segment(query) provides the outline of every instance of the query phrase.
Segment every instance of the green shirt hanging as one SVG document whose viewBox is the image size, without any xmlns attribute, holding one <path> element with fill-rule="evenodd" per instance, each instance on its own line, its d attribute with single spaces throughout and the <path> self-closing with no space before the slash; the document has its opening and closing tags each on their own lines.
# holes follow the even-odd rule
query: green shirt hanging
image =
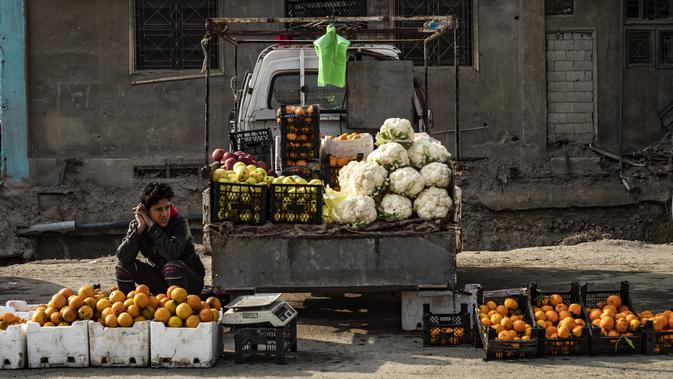
<svg viewBox="0 0 673 379">
<path fill-rule="evenodd" d="M 319 38 L 313 42 L 319 60 L 318 81 L 318 86 L 323 87 L 328 84 L 344 88 L 346 80 L 347 50 L 350 44 L 350 41 L 340 36 L 336 33 L 336 29 L 332 24 L 326 27 L 326 34 Z"/>
</svg>

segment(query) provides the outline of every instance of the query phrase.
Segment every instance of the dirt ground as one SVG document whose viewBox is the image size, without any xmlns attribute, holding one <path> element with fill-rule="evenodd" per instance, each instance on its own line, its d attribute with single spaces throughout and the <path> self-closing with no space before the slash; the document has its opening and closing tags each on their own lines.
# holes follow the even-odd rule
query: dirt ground
<svg viewBox="0 0 673 379">
<path fill-rule="evenodd" d="M 400 299 L 392 294 L 348 294 L 329 297 L 309 294 L 292 294 L 285 297 L 299 310 L 299 352 L 292 355 L 284 367 L 268 361 L 237 365 L 233 361 L 233 341 L 229 335 L 225 340 L 225 352 L 215 368 L 199 370 L 127 369 L 66 369 L 7 371 L 1 373 L 3 377 L 115 377 L 318 377 L 361 377 L 406 378 L 413 376 L 434 377 L 509 377 L 513 376 L 532 377 L 673 377 L 673 359 L 669 356 L 656 356 L 552 358 L 509 362 L 483 362 L 483 351 L 471 347 L 451 348 L 423 348 L 420 333 L 400 332 Z M 512 288 L 536 280 L 543 289 L 564 290 L 570 281 L 590 282 L 602 288 L 625 279 L 631 281 L 634 305 L 638 310 L 649 308 L 660 310 L 673 305 L 673 244 L 653 245 L 628 241 L 606 240 L 573 246 L 541 247 L 496 252 L 474 251 L 460 253 L 458 261 L 458 278 L 461 283 L 481 283 L 485 289 Z M 62 286 L 76 287 L 86 282 L 99 282 L 106 287 L 113 285 L 113 257 L 94 260 L 55 260 L 0 267 L 0 303 L 10 299 L 26 299 L 32 302 L 43 302 Z M 205 266 L 209 266 L 209 257 L 204 257 Z"/>
</svg>

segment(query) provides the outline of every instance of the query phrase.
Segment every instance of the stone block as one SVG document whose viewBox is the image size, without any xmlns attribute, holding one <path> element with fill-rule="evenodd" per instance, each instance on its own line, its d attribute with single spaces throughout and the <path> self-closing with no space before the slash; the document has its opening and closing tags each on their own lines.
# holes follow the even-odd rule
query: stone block
<svg viewBox="0 0 673 379">
<path fill-rule="evenodd" d="M 551 92 L 569 92 L 573 90 L 573 83 L 571 82 L 552 82 L 548 83 L 548 90 Z"/>
<path fill-rule="evenodd" d="M 551 103 L 547 106 L 549 107 L 549 111 L 553 113 L 570 113 L 574 112 L 573 105 L 573 103 Z"/>
<path fill-rule="evenodd" d="M 549 66 L 548 64 L 548 69 L 552 69 L 547 73 L 547 81 L 552 82 L 566 81 L 566 74 L 564 71 L 560 72 L 555 72 L 553 71 L 554 65 L 550 62 Z"/>
<path fill-rule="evenodd" d="M 569 61 L 565 60 L 567 61 L 555 61 L 554 64 L 554 71 L 572 71 L 574 66 L 573 65 L 573 61 Z"/>
<path fill-rule="evenodd" d="M 570 72 L 566 72 L 566 80 L 571 82 L 584 81 L 586 80 L 585 72 L 581 71 L 568 71 Z"/>
<path fill-rule="evenodd" d="M 581 81 L 577 82 L 573 82 L 573 91 L 582 92 L 593 92 L 593 82 L 589 81 Z"/>
<path fill-rule="evenodd" d="M 571 50 L 566 53 L 567 60 L 576 61 L 581 61 L 585 59 L 585 52 L 582 50 Z"/>
<path fill-rule="evenodd" d="M 549 114 L 548 112 L 548 122 L 551 123 L 557 124 L 562 123 L 566 123 L 567 121 L 566 113 L 554 113 L 550 112 Z"/>
<path fill-rule="evenodd" d="M 547 51 L 547 60 L 550 61 L 555 61 L 566 60 L 566 51 L 562 50 L 555 50 L 551 51 Z"/>
<path fill-rule="evenodd" d="M 591 92 L 569 92 L 567 95 L 567 101 L 572 102 L 592 102 L 593 100 L 593 93 Z"/>
</svg>

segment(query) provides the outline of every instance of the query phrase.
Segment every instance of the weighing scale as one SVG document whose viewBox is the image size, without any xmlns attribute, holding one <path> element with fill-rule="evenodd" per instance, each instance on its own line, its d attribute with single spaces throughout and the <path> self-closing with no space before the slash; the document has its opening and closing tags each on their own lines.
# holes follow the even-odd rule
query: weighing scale
<svg viewBox="0 0 673 379">
<path fill-rule="evenodd" d="M 283 327 L 290 323 L 299 314 L 286 302 L 280 299 L 281 293 L 270 293 L 268 294 L 259 294 L 242 296 L 238 297 L 224 307 L 228 309 L 223 315 L 221 323 L 226 326 L 260 326 Z"/>
</svg>

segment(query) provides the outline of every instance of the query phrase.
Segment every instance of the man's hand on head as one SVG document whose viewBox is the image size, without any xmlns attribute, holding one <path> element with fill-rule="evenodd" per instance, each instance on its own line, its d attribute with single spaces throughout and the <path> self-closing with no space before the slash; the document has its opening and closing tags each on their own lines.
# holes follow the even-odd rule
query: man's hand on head
<svg viewBox="0 0 673 379">
<path fill-rule="evenodd" d="M 141 217 L 142 217 L 147 228 L 151 228 L 155 223 L 152 220 L 147 211 L 145 207 L 141 204 L 139 209 L 139 213 Z"/>
<path fill-rule="evenodd" d="M 142 204 L 140 204 L 134 208 L 134 216 L 137 223 L 137 230 L 139 234 L 141 234 L 148 228 L 148 224 L 143 216 L 143 212 L 141 210 Z"/>
</svg>

